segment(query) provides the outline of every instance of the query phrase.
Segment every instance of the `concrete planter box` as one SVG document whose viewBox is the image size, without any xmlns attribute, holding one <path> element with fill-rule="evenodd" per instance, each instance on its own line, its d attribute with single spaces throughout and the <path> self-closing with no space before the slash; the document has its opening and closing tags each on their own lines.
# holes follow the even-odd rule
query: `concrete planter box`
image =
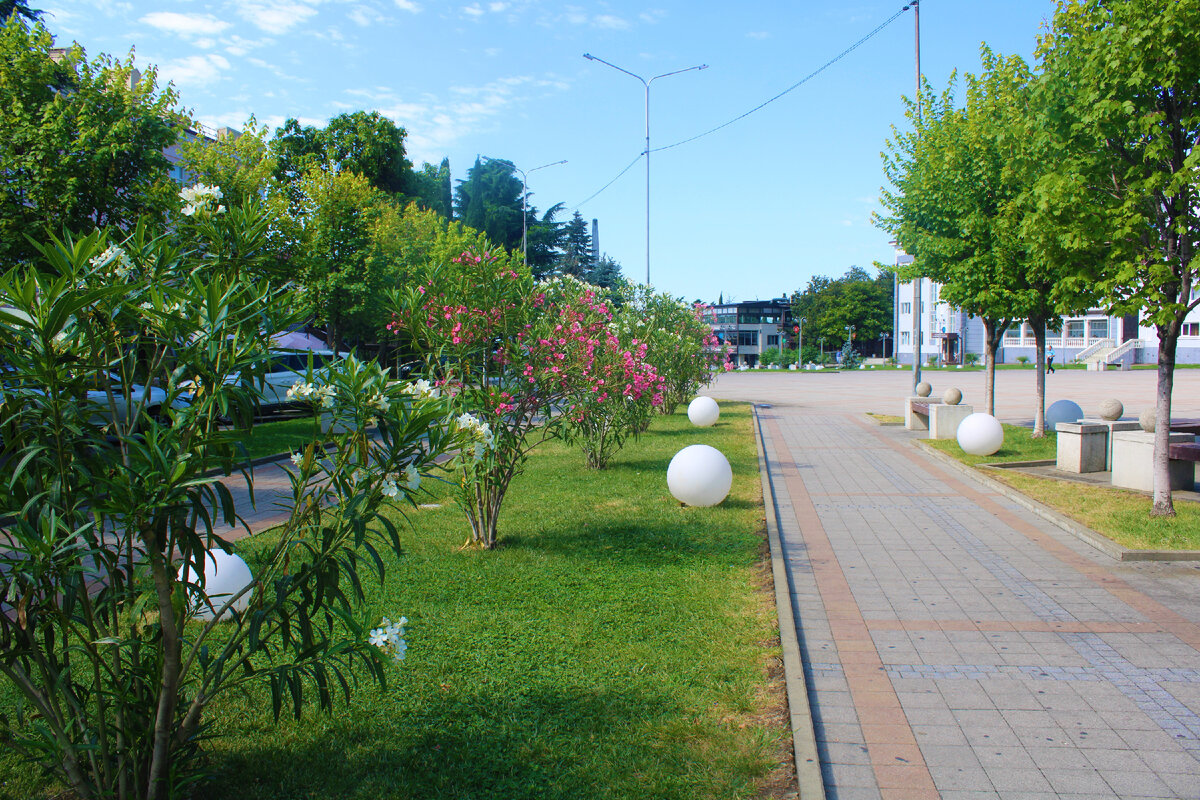
<svg viewBox="0 0 1200 800">
<path fill-rule="evenodd" d="M 1112 434 L 1112 485 L 1147 492 L 1153 492 L 1153 467 L 1154 433 L 1139 431 L 1120 431 Z M 1195 484 L 1195 466 L 1191 461 L 1170 460 L 1168 469 L 1170 489 L 1189 489 Z M 1169 434 L 1169 444 L 1194 443 L 1195 437 L 1188 433 Z"/>
</svg>

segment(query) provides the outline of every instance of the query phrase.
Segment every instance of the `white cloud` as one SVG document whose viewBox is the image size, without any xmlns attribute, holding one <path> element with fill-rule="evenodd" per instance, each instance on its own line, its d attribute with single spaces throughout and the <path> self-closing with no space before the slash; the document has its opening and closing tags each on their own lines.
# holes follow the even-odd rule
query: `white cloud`
<svg viewBox="0 0 1200 800">
<path fill-rule="evenodd" d="M 420 10 L 420 6 L 416 2 L 412 2 L 412 0 L 394 0 L 396 7 L 402 10 L 417 14 Z"/>
<path fill-rule="evenodd" d="M 490 2 L 488 8 L 489 11 L 497 13 L 505 11 L 509 6 L 510 4 L 506 2 Z"/>
<path fill-rule="evenodd" d="M 221 40 L 225 51 L 231 55 L 240 57 L 252 52 L 264 50 L 275 41 L 268 37 L 255 40 L 244 38 L 240 36 L 234 35 Z"/>
<path fill-rule="evenodd" d="M 662 9 L 650 9 L 639 14 L 639 18 L 644 22 L 648 24 L 655 24 L 667 16 L 667 12 Z"/>
<path fill-rule="evenodd" d="M 359 5 L 353 8 L 348 14 L 349 19 L 361 27 L 368 27 L 374 24 L 386 21 L 386 17 L 376 9 L 367 6 Z"/>
<path fill-rule="evenodd" d="M 238 6 L 238 14 L 259 28 L 270 33 L 282 34 L 316 14 L 317 10 L 309 4 L 284 0 L 262 0 L 258 2 L 246 2 Z"/>
<path fill-rule="evenodd" d="M 485 14 L 485 12 L 477 3 L 462 8 L 463 13 L 469 16 L 477 18 Z"/>
<path fill-rule="evenodd" d="M 625 20 L 619 17 L 612 15 L 597 15 L 591 20 L 594 27 L 611 30 L 624 30 L 629 28 L 630 24 Z"/>
<path fill-rule="evenodd" d="M 210 36 L 220 33 L 229 27 L 231 23 L 206 14 L 187 14 L 172 12 L 153 12 L 142 17 L 140 21 L 155 28 L 185 37 L 198 36 Z"/>
<path fill-rule="evenodd" d="M 560 20 L 570 25 L 583 26 L 611 30 L 625 30 L 631 27 L 630 23 L 625 19 L 611 14 L 589 15 L 586 10 L 578 6 L 566 6 Z"/>
<path fill-rule="evenodd" d="M 230 68 L 230 62 L 218 54 L 190 56 L 166 62 L 159 66 L 159 76 L 162 81 L 171 81 L 178 87 L 188 86 L 203 87 L 220 80 L 222 72 Z"/>
<path fill-rule="evenodd" d="M 408 130 L 407 151 L 414 163 L 439 161 L 457 141 L 487 128 L 521 107 L 534 94 L 554 93 L 565 89 L 567 84 L 553 77 L 515 76 L 496 80 L 483 85 L 452 87 L 446 95 L 426 94 L 415 98 L 401 97 L 382 87 L 348 90 L 347 94 L 368 105 Z"/>
<path fill-rule="evenodd" d="M 755 31 L 753 32 L 748 32 L 745 37 L 758 40 L 764 40 L 770 38 L 771 34 L 765 31 Z"/>
</svg>

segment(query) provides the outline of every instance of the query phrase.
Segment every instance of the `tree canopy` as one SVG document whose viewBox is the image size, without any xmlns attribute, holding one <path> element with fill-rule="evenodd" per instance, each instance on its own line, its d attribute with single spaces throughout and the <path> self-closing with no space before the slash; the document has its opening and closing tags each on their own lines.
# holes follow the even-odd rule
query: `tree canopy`
<svg viewBox="0 0 1200 800">
<path fill-rule="evenodd" d="M 854 266 L 839 278 L 814 276 L 803 291 L 792 295 L 792 310 L 794 318 L 805 318 L 804 336 L 810 343 L 824 337 L 830 344 L 846 339 L 849 333 L 848 326 L 854 326 L 854 340 L 869 341 L 892 329 L 892 280 L 890 274 L 881 273 L 873 277 L 864 269 Z"/>
<path fill-rule="evenodd" d="M 135 81 L 132 57 L 120 62 L 105 55 L 90 61 L 79 46 L 54 52 L 52 36 L 39 22 L 28 29 L 15 14 L 0 29 L 0 150 L 0 258 L 25 259 L 31 254 L 25 234 L 48 230 L 87 231 L 99 226 L 129 227 L 141 214 L 158 221 L 177 204 L 178 185 L 170 179 L 165 151 L 188 121 L 176 107 L 176 94 L 170 87 L 159 91 L 152 68 Z"/>
<path fill-rule="evenodd" d="M 1060 0 L 1052 26 L 1038 46 L 1043 71 L 1034 91 L 1037 128 L 1047 150 L 1057 156 L 1037 185 L 1036 214 L 1023 230 L 1046 259 L 1066 266 L 1061 291 L 1096 292 L 1111 302 L 1115 313 L 1137 312 L 1154 325 L 1158 335 L 1158 420 L 1169 419 L 1176 349 L 1184 317 L 1200 304 L 1198 265 L 1194 255 L 1200 236 L 1200 54 L 1195 32 L 1200 29 L 1200 2 L 1171 0 Z M 1174 514 L 1167 472 L 1167 426 L 1159 425 L 1156 438 L 1154 514 Z"/>
</svg>

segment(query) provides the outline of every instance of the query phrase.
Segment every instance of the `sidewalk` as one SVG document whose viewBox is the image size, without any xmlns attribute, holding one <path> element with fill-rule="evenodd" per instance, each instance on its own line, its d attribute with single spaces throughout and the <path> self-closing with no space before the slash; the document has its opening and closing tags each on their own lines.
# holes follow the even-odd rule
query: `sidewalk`
<svg viewBox="0 0 1200 800">
<path fill-rule="evenodd" d="M 1018 506 L 1014 502 L 936 462 L 913 446 L 909 431 L 873 425 L 835 395 L 793 390 L 756 409 L 770 482 L 764 485 L 768 516 L 777 516 L 825 795 L 830 798 L 943 798 L 1200 798 L 1200 574 L 1195 565 L 1118 563 Z"/>
</svg>

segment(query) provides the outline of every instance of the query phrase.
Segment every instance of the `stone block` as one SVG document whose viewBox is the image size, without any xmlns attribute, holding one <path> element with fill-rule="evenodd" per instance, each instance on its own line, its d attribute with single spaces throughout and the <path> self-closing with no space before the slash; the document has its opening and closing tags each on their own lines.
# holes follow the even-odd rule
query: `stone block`
<svg viewBox="0 0 1200 800">
<path fill-rule="evenodd" d="M 1102 425 L 1107 428 L 1105 462 L 1104 471 L 1112 470 L 1112 449 L 1113 445 L 1112 434 L 1119 431 L 1136 431 L 1141 430 L 1140 424 L 1135 420 L 1112 420 L 1083 418 L 1080 423 Z"/>
<path fill-rule="evenodd" d="M 1107 469 L 1109 430 L 1102 424 L 1061 422 L 1056 425 L 1057 439 L 1057 451 L 1056 468 L 1065 472 L 1080 473 L 1102 472 Z"/>
<path fill-rule="evenodd" d="M 923 431 L 929 429 L 929 416 L 924 406 L 933 406 L 928 397 L 912 396 L 905 399 L 905 429 L 910 430 Z M 914 410 L 914 404 L 919 405 Z"/>
<path fill-rule="evenodd" d="M 958 426 L 968 416 L 973 413 L 973 406 L 965 404 L 931 404 L 929 411 L 929 421 L 930 439 L 952 439 L 956 438 Z"/>
<path fill-rule="evenodd" d="M 1153 468 L 1154 434 L 1142 431 L 1119 431 L 1112 434 L 1112 485 L 1147 492 L 1153 491 Z M 1195 466 L 1191 461 L 1169 460 L 1169 480 L 1171 489 L 1191 489 L 1195 481 Z M 1195 442 L 1192 434 L 1169 434 L 1169 444 Z"/>
</svg>

